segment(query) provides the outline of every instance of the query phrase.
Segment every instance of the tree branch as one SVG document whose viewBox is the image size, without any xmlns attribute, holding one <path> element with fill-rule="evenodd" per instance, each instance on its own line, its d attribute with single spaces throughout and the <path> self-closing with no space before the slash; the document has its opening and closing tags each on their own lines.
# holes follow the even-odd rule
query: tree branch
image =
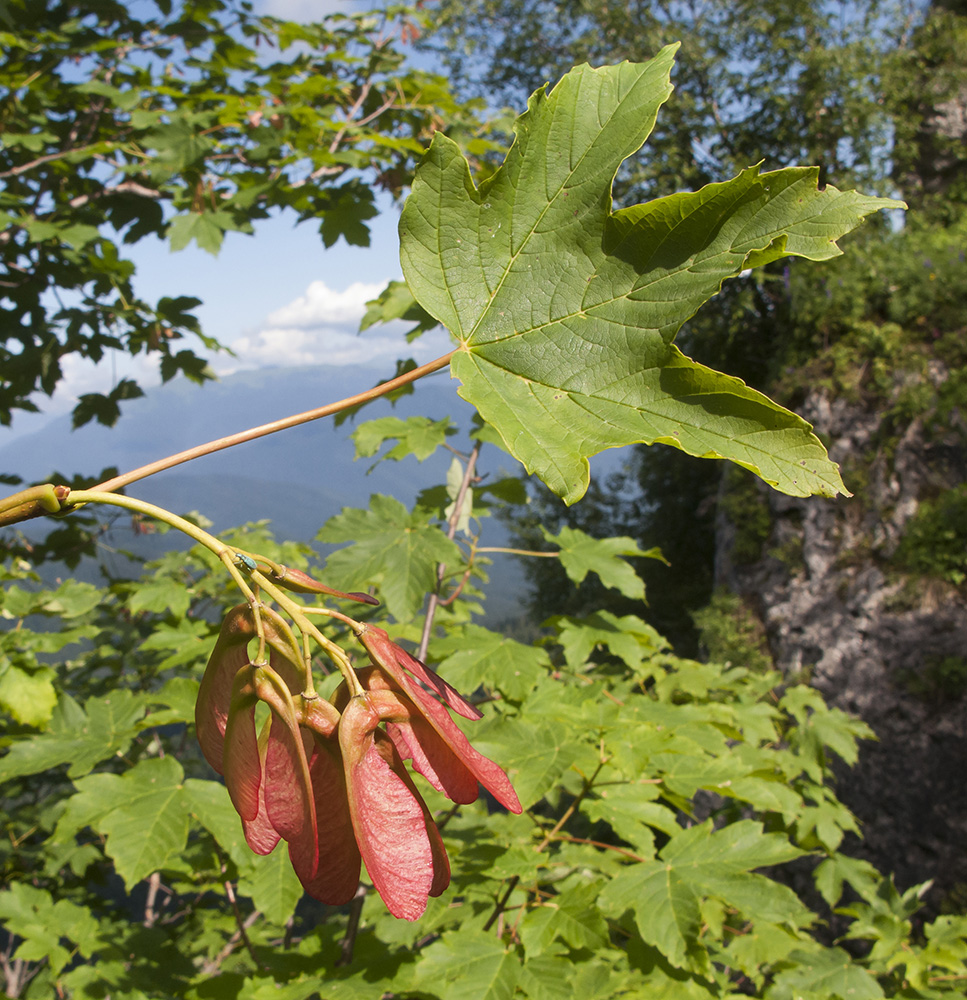
<svg viewBox="0 0 967 1000">
<path fill-rule="evenodd" d="M 481 444 L 477 442 L 470 454 L 463 479 L 454 502 L 454 508 L 450 518 L 447 536 L 451 541 L 455 536 L 464 499 L 474 475 L 475 467 Z M 435 615 L 437 608 L 441 603 L 439 595 L 439 586 L 443 579 L 446 571 L 446 564 L 440 563 L 437 569 L 437 590 L 430 594 L 428 605 L 419 647 L 417 654 L 417 659 L 424 660 L 426 656 Z"/>
<path fill-rule="evenodd" d="M 103 188 L 97 192 L 78 196 L 68 202 L 69 206 L 74 209 L 82 207 L 86 204 L 114 194 L 132 194 L 156 200 L 163 197 L 163 193 L 133 181 L 126 181 L 112 186 Z"/>
<path fill-rule="evenodd" d="M 340 956 L 335 963 L 336 967 L 342 967 L 350 964 L 353 957 L 355 941 L 357 937 L 363 904 L 367 893 L 367 888 L 361 881 L 350 904 L 350 909 L 346 932 L 340 944 Z"/>
<path fill-rule="evenodd" d="M 96 491 L 112 492 L 149 476 L 206 455 L 210 454 L 339 412 L 344 409 L 368 402 L 447 366 L 454 351 L 364 392 L 324 406 L 215 440 L 172 455 L 113 478 L 98 485 Z"/>
</svg>

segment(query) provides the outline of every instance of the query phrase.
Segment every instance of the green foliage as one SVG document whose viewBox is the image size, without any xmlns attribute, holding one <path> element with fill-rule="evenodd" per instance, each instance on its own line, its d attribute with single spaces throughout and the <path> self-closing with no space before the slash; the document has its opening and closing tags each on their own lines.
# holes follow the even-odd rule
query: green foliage
<svg viewBox="0 0 967 1000">
<path fill-rule="evenodd" d="M 913 517 L 906 524 L 895 558 L 898 567 L 914 573 L 937 577 L 957 587 L 967 581 L 967 484 L 942 493 L 936 500 L 923 500 Z"/>
<path fill-rule="evenodd" d="M 102 591 L 96 604 L 84 594 L 42 634 L 18 618 L 22 635 L 88 636 L 90 650 L 70 669 L 55 667 L 58 707 L 41 735 L 10 722 L 4 732 L 3 782 L 7 804 L 0 914 L 9 937 L 10 995 L 83 997 L 94 991 L 134 997 L 209 996 L 211 988 L 241 990 L 247 995 L 365 997 L 557 997 L 580 981 L 592 996 L 738 997 L 939 997 L 959 995 L 958 977 L 967 973 L 967 928 L 962 918 L 944 916 L 913 933 L 917 893 L 899 894 L 877 872 L 839 852 L 842 835 L 856 824 L 831 790 L 832 759 L 852 761 L 867 730 L 805 687 L 778 688 L 775 673 L 684 660 L 668 653 L 662 638 L 636 619 L 609 616 L 561 619 L 537 646 L 518 644 L 451 613 L 446 635 L 430 645 L 435 664 L 452 682 L 482 694 L 487 718 L 476 725 L 475 745 L 505 765 L 528 811 L 519 817 L 480 803 L 449 808 L 443 833 L 453 860 L 454 887 L 415 925 L 395 923 L 374 897 L 366 898 L 350 964 L 339 962 L 351 919 L 346 908 L 306 908 L 282 849 L 264 858 L 249 853 L 223 786 L 211 780 L 184 727 L 213 630 L 198 613 L 216 615 L 229 598 L 205 549 L 146 567 L 144 581 L 189 594 L 189 603 L 126 613 L 142 583 Z M 810 873 L 861 953 L 822 943 L 825 911 L 812 910 L 792 888 Z M 53 607 L 68 598 L 46 588 L 9 582 L 7 608 Z M 293 565 L 306 566 L 298 551 L 277 545 L 256 525 L 237 538 Z M 138 670 L 117 673 L 115 696 L 84 692 L 99 674 L 137 656 Z M 444 801 L 424 784 L 432 810 Z M 106 895 L 98 886 L 119 877 Z"/>
<path fill-rule="evenodd" d="M 693 617 L 700 634 L 700 644 L 711 660 L 741 666 L 755 672 L 773 669 L 773 664 L 767 645 L 763 626 L 750 607 L 737 595 L 725 590 L 717 590 L 708 606 L 695 613 Z"/>
<path fill-rule="evenodd" d="M 327 561 L 327 571 L 336 586 L 343 585 L 358 587 L 370 584 L 378 585 L 388 613 L 402 621 L 412 618 L 422 606 L 426 593 L 434 588 L 437 564 L 459 562 L 459 551 L 454 543 L 446 538 L 421 510 L 410 512 L 395 498 L 375 494 L 371 499 L 369 510 L 347 509 L 327 522 L 316 537 L 323 542 L 352 542 L 349 546 L 331 555 Z"/>
<path fill-rule="evenodd" d="M 268 581 L 304 594 L 324 634 L 323 655 L 291 661 L 317 675 L 320 696 L 333 696 L 343 641 L 379 632 L 320 601 L 331 591 L 302 584 L 313 550 L 275 542 L 262 522 L 228 534 L 223 545 L 163 511 L 158 515 L 204 543 L 146 564 L 138 579 L 48 587 L 21 564 L 5 570 L 0 675 L 4 837 L 0 839 L 0 964 L 7 996 L 78 998 L 422 998 L 428 1000 L 599 998 L 933 998 L 959 995 L 967 969 L 967 920 L 949 916 L 914 927 L 920 888 L 904 890 L 841 849 L 858 824 L 833 789 L 833 767 L 852 765 L 869 730 L 811 690 L 765 669 L 677 657 L 654 626 L 608 602 L 548 619 L 533 644 L 511 641 L 480 624 L 484 514 L 527 495 L 508 481 L 466 490 L 479 449 L 501 439 L 574 499 L 587 487 L 586 456 L 629 440 L 670 438 L 688 451 L 729 457 L 798 492 L 841 490 L 838 474 L 802 421 L 738 381 L 691 362 L 670 345 L 677 328 L 726 277 L 786 254 L 831 257 L 835 239 L 883 201 L 818 189 L 808 171 L 748 171 L 719 186 L 609 215 L 610 177 L 645 137 L 667 89 L 668 50 L 650 65 L 577 71 L 552 92 L 535 96 L 505 165 L 475 190 L 466 161 L 450 140 L 435 138 L 404 216 L 404 251 L 415 295 L 461 340 L 453 365 L 492 426 L 475 429 L 469 459 L 456 457 L 446 483 L 424 492 L 412 509 L 385 495 L 329 519 L 317 540 L 349 545 L 328 555 L 323 573 L 333 586 L 376 589 L 403 642 L 429 641 L 427 659 L 471 695 L 485 717 L 471 725 L 476 749 L 508 770 L 525 811 L 518 814 L 488 800 L 454 802 L 426 781 L 424 826 L 440 826 L 453 862 L 451 885 L 414 924 L 396 921 L 367 883 L 346 906 L 315 906 L 302 896 L 284 847 L 264 856 L 249 853 L 227 792 L 195 749 L 193 703 L 221 619 L 241 588 L 262 631 L 240 662 L 280 640 L 270 604 L 285 608 L 306 642 L 315 629 Z M 212 36 L 221 0 L 200 0 L 177 12 L 174 33 L 194 53 L 187 74 L 166 84 L 171 106 L 141 105 L 118 86 L 128 73 L 149 71 L 150 55 L 87 82 L 82 92 L 129 114 L 151 156 L 136 167 L 177 209 L 173 238 L 215 246 L 226 228 L 245 228 L 244 208 L 262 195 L 217 172 L 211 191 L 179 186 L 222 141 L 223 96 L 264 68 L 234 35 Z M 315 169 L 341 182 L 292 207 L 320 220 L 322 241 L 363 239 L 368 194 L 347 171 L 375 168 L 382 154 L 412 151 L 411 118 L 342 149 L 314 117 L 314 100 L 333 101 L 338 129 L 378 86 L 340 80 L 365 21 L 350 21 L 348 42 L 311 26 L 251 21 L 242 6 L 240 35 L 273 29 L 279 44 L 329 42 L 331 66 L 308 61 L 293 98 L 289 75 L 263 117 L 281 107 L 315 135 Z M 623 533 L 607 539 L 564 523 L 540 532 L 541 553 L 570 579 L 639 602 L 644 588 L 627 559 L 656 563 L 657 552 Z M 390 418 L 357 430 L 359 453 L 423 459 L 448 441 L 448 423 Z M 600 396 L 604 421 L 644 412 L 641 387 L 653 379 L 656 434 L 544 420 L 528 373 L 567 397 L 568 413 Z M 570 308 L 588 293 L 605 328 L 620 318 L 629 342 L 609 345 L 617 377 L 631 376 L 631 405 L 605 396 L 604 367 L 585 364 L 592 324 L 575 336 Z M 73 229 L 56 214 L 22 221 L 28 240 L 57 240 L 71 251 L 98 243 L 81 219 Z M 555 324 L 574 350 L 571 360 L 541 359 L 525 336 Z M 241 161 L 290 164 L 270 116 L 264 148 L 245 148 Z M 389 293 L 376 308 L 407 314 L 406 296 Z M 43 141 L 25 130 L 12 146 L 36 155 Z M 94 29 L 82 20 L 57 25 L 53 38 Z M 368 702 L 362 690 L 349 689 L 344 717 Z M 375 765 L 397 767 L 384 733 Z M 198 91 L 203 103 L 189 114 L 177 99 Z M 372 43 L 362 63 L 381 65 L 384 47 Z M 662 238 L 656 263 L 642 247 L 653 236 Z M 635 369 L 643 343 L 658 363 Z M 684 420 L 685 406 L 698 406 L 707 423 Z M 507 399 L 480 394 L 487 376 Z M 100 28 L 128 12 L 107 6 Z M 495 208 L 492 244 L 484 215 Z M 806 449 L 790 459 L 790 438 Z M 218 208 L 204 200 L 226 189 Z"/>
<path fill-rule="evenodd" d="M 555 82 L 575 64 L 600 65 L 638 59 L 670 42 L 681 41 L 685 57 L 675 79 L 676 97 L 650 146 L 649 154 L 628 164 L 620 185 L 637 193 L 697 188 L 724 179 L 760 159 L 775 164 L 818 163 L 833 184 L 883 178 L 873 163 L 886 144 L 891 125 L 888 108 L 875 89 L 885 57 L 908 28 L 915 11 L 906 5 L 867 0 L 788 4 L 782 0 L 746 0 L 713 6 L 640 4 L 631 0 L 594 4 L 570 0 L 442 0 L 426 20 L 426 47 L 442 55 L 461 91 L 516 106 L 548 80 Z M 907 112 L 905 129 L 915 132 L 918 115 Z M 937 39 L 953 47 L 949 30 Z M 912 74 L 920 67 L 911 59 Z"/>
<path fill-rule="evenodd" d="M 564 526 L 556 536 L 543 528 L 544 540 L 557 546 L 561 565 L 571 581 L 578 585 L 582 583 L 589 572 L 595 572 L 604 586 L 615 588 L 626 597 L 644 599 L 644 588 L 642 582 L 625 559 L 629 557 L 647 557 L 664 561 L 659 549 L 644 551 L 638 547 L 634 540 L 626 537 L 613 537 L 605 539 L 596 539 L 577 529 Z"/>
<path fill-rule="evenodd" d="M 5 322 L 0 357 L 5 379 L 0 395 L 0 423 L 9 425 L 14 409 L 34 410 L 33 392 L 53 393 L 70 355 L 101 361 L 112 350 L 156 355 L 165 381 L 180 373 L 199 382 L 211 374 L 192 348 L 176 348 L 187 335 L 213 348 L 193 311 L 201 301 L 185 295 L 163 296 L 154 304 L 138 296 L 134 264 L 123 255 L 125 246 L 156 235 L 177 251 L 192 242 L 216 254 L 228 233 L 251 233 L 256 222 L 282 210 L 318 226 L 324 243 L 367 244 L 377 188 L 398 196 L 429 132 L 439 127 L 443 115 L 458 132 L 468 113 L 456 104 L 439 78 L 402 67 L 402 53 L 386 38 L 386 17 L 333 15 L 312 25 L 252 14 L 251 5 L 230 0 L 192 0 L 183 4 L 154 0 L 141 4 L 8 0 L 8 25 L 0 34 L 0 125 L 4 138 L 0 161 L 0 218 Z M 112 425 L 119 415 L 119 403 L 141 394 L 135 382 L 125 378 L 109 393 L 85 394 L 74 409 L 75 427 L 93 419 Z M 58 306 L 47 308 L 53 292 Z"/>
<path fill-rule="evenodd" d="M 727 518 L 730 528 L 734 533 L 730 554 L 733 561 L 739 564 L 754 563 L 761 558 L 772 527 L 771 517 L 767 502 L 754 479 L 738 470 L 727 472 L 726 488 L 721 501 L 722 511 Z"/>
</svg>

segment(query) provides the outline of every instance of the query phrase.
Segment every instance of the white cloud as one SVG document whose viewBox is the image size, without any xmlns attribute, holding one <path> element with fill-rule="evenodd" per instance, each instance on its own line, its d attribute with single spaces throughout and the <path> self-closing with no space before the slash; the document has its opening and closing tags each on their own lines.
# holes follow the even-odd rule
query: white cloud
<svg viewBox="0 0 967 1000">
<path fill-rule="evenodd" d="M 200 343 L 189 336 L 173 345 L 176 350 L 191 349 L 207 357 L 213 369 L 222 377 L 246 369 L 321 365 L 377 367 L 383 374 L 379 377 L 391 377 L 397 358 L 414 357 L 421 364 L 445 353 L 453 347 L 446 332 L 437 330 L 408 345 L 403 336 L 410 324 L 398 321 L 358 333 L 366 302 L 379 294 L 386 282 L 354 282 L 340 292 L 315 279 L 297 298 L 268 314 L 263 321 L 229 344 L 235 355 L 207 353 Z M 110 352 L 99 364 L 71 353 L 62 358 L 63 375 L 52 398 L 36 395 L 35 400 L 43 414 L 18 414 L 14 434 L 2 428 L 0 440 L 35 429 L 54 417 L 70 411 L 83 393 L 109 392 L 122 377 L 136 380 L 146 392 L 160 383 L 157 354 L 132 356 L 123 351 Z"/>
<path fill-rule="evenodd" d="M 304 294 L 269 314 L 263 324 L 230 343 L 236 358 L 214 359 L 214 366 L 222 375 L 246 368 L 324 365 L 336 366 L 388 364 L 400 356 L 412 356 L 423 362 L 444 353 L 451 347 L 446 335 L 442 330 L 424 336 L 412 345 L 406 343 L 403 334 L 409 324 L 396 322 L 371 329 L 360 335 L 357 331 L 368 300 L 373 298 L 383 289 L 383 283 L 354 282 L 343 291 L 332 290 L 325 282 L 318 280 L 311 283 Z"/>
<path fill-rule="evenodd" d="M 324 281 L 316 280 L 309 285 L 304 295 L 269 314 L 267 321 L 271 326 L 309 328 L 324 327 L 357 330 L 365 310 L 365 303 L 374 298 L 381 292 L 386 282 L 369 283 L 354 282 L 343 291 L 337 291 L 328 287 Z"/>
</svg>

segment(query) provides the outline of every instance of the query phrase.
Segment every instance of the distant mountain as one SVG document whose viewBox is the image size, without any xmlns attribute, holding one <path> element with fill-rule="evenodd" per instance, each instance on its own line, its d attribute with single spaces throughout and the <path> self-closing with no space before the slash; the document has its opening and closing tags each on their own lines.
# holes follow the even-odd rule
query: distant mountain
<svg viewBox="0 0 967 1000">
<path fill-rule="evenodd" d="M 393 407 L 383 399 L 367 406 L 355 419 L 337 428 L 330 417 L 215 454 L 153 476 L 129 488 L 129 494 L 178 512 L 198 510 L 213 522 L 215 532 L 252 520 L 269 519 L 276 536 L 311 542 L 323 522 L 346 506 L 366 507 L 371 493 L 385 493 L 410 504 L 421 489 L 444 482 L 451 457 L 441 450 L 421 464 L 411 457 L 400 461 L 355 460 L 351 434 L 358 422 L 393 413 L 401 417 L 420 414 L 439 419 L 449 415 L 459 427 L 468 428 L 473 409 L 456 395 L 456 384 L 443 374 L 425 378 Z M 149 391 L 143 398 L 126 403 L 123 416 L 114 429 L 91 424 L 72 432 L 69 417 L 56 418 L 37 432 L 21 436 L 0 448 L 0 471 L 18 474 L 27 481 L 47 480 L 54 470 L 66 477 L 96 474 L 111 464 L 123 471 L 218 437 L 313 408 L 371 387 L 383 376 L 378 370 L 323 368 L 272 368 L 241 372 L 201 387 L 181 379 Z M 491 571 L 488 608 L 495 617 L 516 616 L 524 580 L 515 559 L 499 558 Z M 488 447 L 482 455 L 482 472 L 498 475 L 502 469 L 517 474 L 521 467 L 508 456 Z M 142 539 L 125 538 L 117 543 L 149 556 L 176 543 L 172 535 Z M 506 543 L 506 530 L 493 519 L 486 524 L 487 542 L 498 545 Z M 31 522 L 31 532 L 42 530 L 44 522 Z"/>
</svg>

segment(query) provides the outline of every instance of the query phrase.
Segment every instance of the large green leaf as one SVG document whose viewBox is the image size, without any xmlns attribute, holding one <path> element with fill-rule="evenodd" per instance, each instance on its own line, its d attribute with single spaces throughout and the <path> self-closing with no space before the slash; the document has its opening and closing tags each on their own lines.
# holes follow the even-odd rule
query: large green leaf
<svg viewBox="0 0 967 1000">
<path fill-rule="evenodd" d="M 101 761 L 119 752 L 123 752 L 137 732 L 137 722 L 145 712 L 146 699 L 134 697 L 130 691 L 116 690 L 105 697 L 89 699 L 83 709 L 67 695 L 62 694 L 54 711 L 47 732 L 15 742 L 0 763 L 0 782 L 16 777 L 40 772 L 69 762 L 68 777 L 75 778 L 85 774 Z"/>
<path fill-rule="evenodd" d="M 378 595 L 389 613 L 402 622 L 419 612 L 427 592 L 432 591 L 436 583 L 437 563 L 458 564 L 461 557 L 459 548 L 435 526 L 428 523 L 419 512 L 411 513 L 395 498 L 382 495 L 373 495 L 368 510 L 346 509 L 328 521 L 316 536 L 322 542 L 352 541 L 351 545 L 330 555 L 326 564 L 327 584 L 358 590 L 371 583 L 376 585 Z"/>
<path fill-rule="evenodd" d="M 459 935 L 446 935 L 426 948 L 416 971 L 416 986 L 425 986 L 436 995 L 452 1000 L 512 1000 L 520 974 L 520 962 L 513 951 L 509 951 L 500 939 L 479 931 L 464 930 Z"/>
<path fill-rule="evenodd" d="M 671 342 L 683 323 L 732 276 L 788 254 L 822 260 L 840 253 L 835 241 L 872 212 L 899 203 L 829 188 L 817 190 L 817 170 L 795 167 L 763 175 L 753 166 L 731 181 L 611 213 L 611 183 L 619 165 L 644 143 L 670 90 L 669 75 L 676 46 L 669 46 L 648 63 L 571 70 L 550 93 L 536 91 L 516 125 L 516 139 L 500 169 L 476 189 L 466 160 L 454 142 L 438 132 L 419 169 L 400 222 L 402 268 L 418 302 L 449 329 L 459 344 L 450 367 L 463 384 L 460 392 L 500 434 L 508 450 L 570 504 L 583 496 L 589 481 L 588 457 L 605 449 L 636 442 L 671 444 L 695 456 L 731 459 L 792 496 L 846 493 L 837 468 L 807 423 L 738 380 L 690 361 Z"/>
<path fill-rule="evenodd" d="M 106 773 L 89 775 L 76 782 L 77 794 L 70 799 L 55 831 L 54 843 L 61 843 L 85 826 L 90 826 L 107 837 L 105 851 L 114 861 L 116 870 L 129 890 L 139 881 L 164 866 L 184 849 L 188 832 L 188 816 L 191 805 L 183 791 L 183 770 L 173 756 L 142 760 L 122 776 Z"/>
<path fill-rule="evenodd" d="M 781 863 L 803 855 L 781 834 L 764 834 L 759 823 L 743 820 L 714 832 L 711 822 L 686 830 L 672 838 L 662 852 L 661 861 L 647 861 L 634 866 L 612 881 L 600 894 L 601 905 L 615 914 L 632 909 L 643 940 L 659 949 L 672 965 L 706 975 L 711 967 L 702 939 L 701 900 L 714 896 L 749 917 L 781 922 L 808 922 L 811 915 L 788 888 L 763 876 L 752 874 L 752 869 Z"/>
<path fill-rule="evenodd" d="M 766 994 L 770 1000 L 877 1000 L 885 995 L 874 976 L 855 962 L 848 953 L 839 948 L 793 950 L 787 960 L 789 968 L 777 975 L 774 983 Z"/>
</svg>

